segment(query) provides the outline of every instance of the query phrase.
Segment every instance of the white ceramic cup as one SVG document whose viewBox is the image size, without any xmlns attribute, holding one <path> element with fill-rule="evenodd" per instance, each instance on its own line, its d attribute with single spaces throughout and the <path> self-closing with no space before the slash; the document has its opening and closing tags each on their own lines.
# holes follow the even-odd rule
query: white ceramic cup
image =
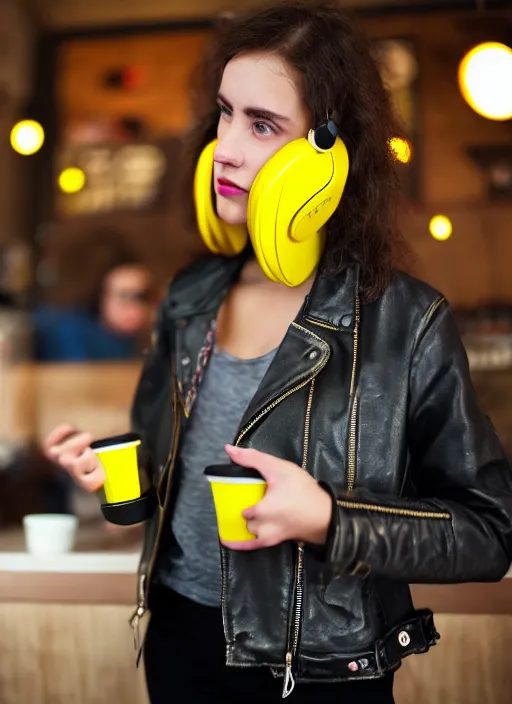
<svg viewBox="0 0 512 704">
<path fill-rule="evenodd" d="M 28 553 L 38 556 L 47 556 L 68 553 L 74 549 L 78 524 L 78 516 L 63 514 L 32 514 L 24 517 L 23 521 L 25 536 L 26 549 Z"/>
</svg>

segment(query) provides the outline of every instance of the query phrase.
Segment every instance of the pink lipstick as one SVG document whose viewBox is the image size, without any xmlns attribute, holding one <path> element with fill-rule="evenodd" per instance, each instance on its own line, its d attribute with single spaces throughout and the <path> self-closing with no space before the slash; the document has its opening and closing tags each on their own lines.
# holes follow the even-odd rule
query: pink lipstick
<svg viewBox="0 0 512 704">
<path fill-rule="evenodd" d="M 227 197 L 242 195 L 247 193 L 246 190 L 241 188 L 232 182 L 227 179 L 223 178 L 217 178 L 217 192 L 220 196 Z"/>
</svg>

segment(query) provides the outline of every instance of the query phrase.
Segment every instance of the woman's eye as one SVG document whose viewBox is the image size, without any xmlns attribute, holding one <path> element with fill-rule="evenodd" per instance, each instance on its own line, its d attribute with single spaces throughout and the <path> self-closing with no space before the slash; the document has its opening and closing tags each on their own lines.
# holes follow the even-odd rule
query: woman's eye
<svg viewBox="0 0 512 704">
<path fill-rule="evenodd" d="M 261 136 L 267 136 L 275 132 L 275 131 L 271 126 L 266 123 L 262 122 L 256 122 L 254 125 L 254 129 L 257 134 Z"/>
<path fill-rule="evenodd" d="M 220 104 L 219 106 L 220 112 L 222 115 L 229 116 L 231 115 L 231 111 L 230 110 L 227 106 Z"/>
</svg>

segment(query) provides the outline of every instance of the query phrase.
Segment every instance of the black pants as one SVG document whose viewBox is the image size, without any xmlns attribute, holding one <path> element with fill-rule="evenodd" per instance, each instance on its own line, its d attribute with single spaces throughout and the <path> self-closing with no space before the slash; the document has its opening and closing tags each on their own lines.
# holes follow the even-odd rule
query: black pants
<svg viewBox="0 0 512 704">
<path fill-rule="evenodd" d="M 220 609 L 199 605 L 165 588 L 154 586 L 150 606 L 152 612 L 145 641 L 144 652 L 147 685 L 151 704 L 276 704 L 282 701 L 282 678 L 274 679 L 268 668 L 238 668 L 225 666 L 225 643 Z M 315 684 L 297 684 L 288 701 L 293 704 L 393 704 L 393 676 L 389 675 L 384 678 L 362 682 Z"/>
</svg>

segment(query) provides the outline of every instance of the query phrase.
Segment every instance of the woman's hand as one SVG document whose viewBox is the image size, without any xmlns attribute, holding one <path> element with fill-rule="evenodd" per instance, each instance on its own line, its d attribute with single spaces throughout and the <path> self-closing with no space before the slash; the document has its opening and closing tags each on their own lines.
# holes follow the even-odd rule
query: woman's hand
<svg viewBox="0 0 512 704">
<path fill-rule="evenodd" d="M 226 445 L 225 450 L 232 461 L 242 466 L 258 470 L 267 483 L 267 490 L 263 499 L 254 506 L 245 510 L 242 515 L 247 521 L 248 530 L 256 536 L 256 540 L 241 542 L 223 542 L 226 547 L 236 550 L 252 550 L 274 546 L 285 541 L 291 540 L 322 545 L 326 542 L 332 511 L 332 501 L 329 495 L 307 471 L 295 464 L 253 449 L 247 449 Z"/>
<path fill-rule="evenodd" d="M 105 472 L 97 457 L 90 448 L 92 437 L 90 433 L 81 432 L 71 425 L 60 425 L 52 431 L 46 439 L 44 445 L 44 452 L 47 458 L 63 467 L 79 486 L 89 492 L 94 492 L 101 488 L 105 482 Z"/>
</svg>

